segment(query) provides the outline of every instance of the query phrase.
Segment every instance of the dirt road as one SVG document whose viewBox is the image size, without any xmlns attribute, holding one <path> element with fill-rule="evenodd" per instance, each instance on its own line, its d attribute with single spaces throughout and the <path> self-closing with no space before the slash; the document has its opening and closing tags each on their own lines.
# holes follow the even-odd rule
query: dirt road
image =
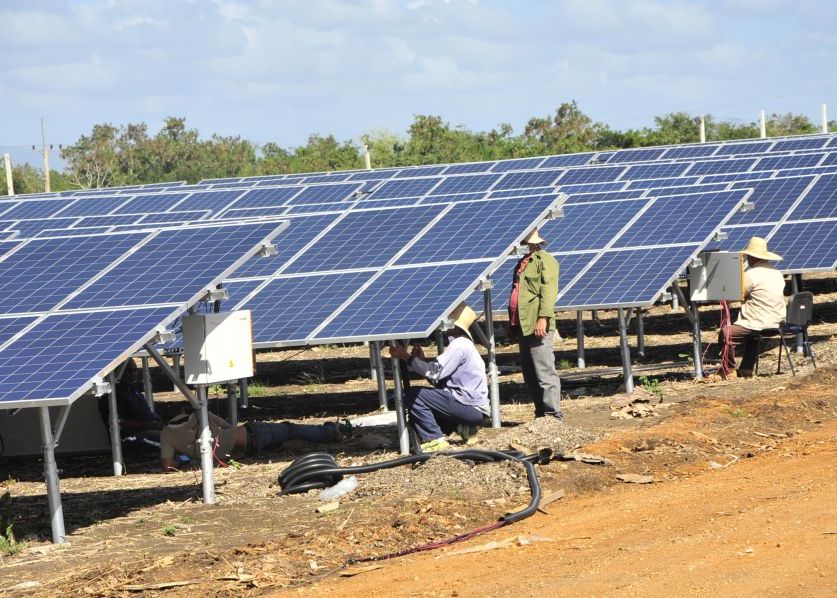
<svg viewBox="0 0 837 598">
<path fill-rule="evenodd" d="M 837 423 L 831 423 L 782 443 L 781 449 L 738 462 L 726 468 L 668 482 L 639 486 L 626 484 L 570 502 L 548 507 L 549 512 L 448 549 L 455 551 L 517 536 L 541 536 L 553 541 L 453 556 L 438 551 L 389 561 L 383 568 L 349 578 L 330 579 L 313 586 L 276 595 L 316 596 L 454 596 L 638 595 L 837 596 Z"/>
</svg>

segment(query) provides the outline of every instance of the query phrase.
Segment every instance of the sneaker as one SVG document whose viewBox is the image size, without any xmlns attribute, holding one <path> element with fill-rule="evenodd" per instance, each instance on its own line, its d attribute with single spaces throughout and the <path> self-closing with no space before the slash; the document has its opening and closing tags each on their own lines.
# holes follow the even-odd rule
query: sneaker
<svg viewBox="0 0 837 598">
<path fill-rule="evenodd" d="M 736 373 L 737 377 L 740 378 L 753 378 L 754 376 L 754 370 L 750 369 L 741 369 L 739 368 Z"/>
<path fill-rule="evenodd" d="M 423 443 L 420 446 L 421 451 L 425 453 L 429 453 L 447 450 L 450 446 L 449 442 L 443 437 Z"/>
<path fill-rule="evenodd" d="M 458 424 L 456 428 L 457 434 L 461 437 L 463 441 L 467 443 L 471 437 L 477 434 L 478 430 L 476 426 L 462 424 Z"/>
</svg>

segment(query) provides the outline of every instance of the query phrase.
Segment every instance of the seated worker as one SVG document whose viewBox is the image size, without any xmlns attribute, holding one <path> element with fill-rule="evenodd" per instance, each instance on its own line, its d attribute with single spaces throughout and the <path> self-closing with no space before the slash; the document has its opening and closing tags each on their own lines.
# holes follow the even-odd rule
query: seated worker
<svg viewBox="0 0 837 598">
<path fill-rule="evenodd" d="M 122 375 L 116 385 L 116 400 L 118 416 L 123 447 L 127 451 L 155 454 L 159 450 L 160 432 L 163 427 L 163 421 L 161 417 L 152 411 L 144 395 L 139 389 L 140 376 L 141 372 L 133 359 L 127 359 Z M 108 400 L 106 394 L 99 402 L 100 413 L 105 422 L 109 426 Z"/>
<path fill-rule="evenodd" d="M 396 344 L 390 348 L 391 355 L 406 362 L 410 370 L 425 377 L 435 388 L 412 387 L 408 390 L 406 400 L 411 426 L 418 436 L 421 450 L 425 452 L 441 451 L 450 447 L 445 435 L 457 430 L 465 440 L 490 412 L 485 365 L 471 338 L 470 328 L 477 318 L 475 312 L 463 302 L 450 315 L 454 325 L 447 333 L 449 344 L 445 351 L 434 360 L 428 362 L 421 347 L 414 346 L 410 355 L 402 345 Z"/>
<path fill-rule="evenodd" d="M 331 421 L 321 425 L 295 424 L 287 421 L 279 423 L 250 421 L 235 427 L 214 414 L 209 414 L 210 428 L 213 441 L 213 451 L 214 461 L 224 463 L 228 458 L 254 455 L 263 451 L 277 449 L 283 442 L 298 439 L 314 443 L 340 442 L 344 437 L 337 423 Z M 183 454 L 195 459 L 200 457 L 200 433 L 198 415 L 193 413 L 189 415 L 184 414 L 176 416 L 164 427 L 160 436 L 160 455 L 162 470 L 166 472 L 177 470 L 174 457 L 176 453 Z"/>
<path fill-rule="evenodd" d="M 746 257 L 748 267 L 744 274 L 744 297 L 739 316 L 735 323 L 723 327 L 719 332 L 719 340 L 722 362 L 719 374 L 726 379 L 735 369 L 735 345 L 743 345 L 745 350 L 736 376 L 746 378 L 752 377 L 759 353 L 759 332 L 765 329 L 777 328 L 786 316 L 786 307 L 784 297 L 785 282 L 782 274 L 770 264 L 770 261 L 781 261 L 781 256 L 768 251 L 766 239 L 752 236 L 747 247 L 742 252 Z"/>
</svg>

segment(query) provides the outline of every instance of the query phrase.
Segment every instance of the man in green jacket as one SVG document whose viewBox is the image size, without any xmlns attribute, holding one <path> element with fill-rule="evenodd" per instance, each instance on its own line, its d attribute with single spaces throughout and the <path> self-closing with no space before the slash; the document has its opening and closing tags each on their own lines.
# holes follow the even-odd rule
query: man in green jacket
<svg viewBox="0 0 837 598">
<path fill-rule="evenodd" d="M 535 406 L 535 417 L 551 416 L 562 419 L 560 407 L 560 380 L 555 368 L 555 360 L 553 350 L 553 337 L 555 329 L 555 306 L 558 290 L 559 265 L 555 258 L 541 247 L 545 242 L 536 229 L 524 240 L 528 247 L 528 253 L 519 260 L 514 272 L 512 289 L 509 301 L 509 319 L 511 330 L 519 344 L 524 381 Z"/>
</svg>

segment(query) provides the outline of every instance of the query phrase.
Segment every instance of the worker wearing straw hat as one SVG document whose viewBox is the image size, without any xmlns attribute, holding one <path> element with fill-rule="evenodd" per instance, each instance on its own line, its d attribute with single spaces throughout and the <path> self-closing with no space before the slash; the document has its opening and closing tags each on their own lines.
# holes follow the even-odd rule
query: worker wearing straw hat
<svg viewBox="0 0 837 598">
<path fill-rule="evenodd" d="M 514 271 L 512 289 L 509 301 L 509 322 L 512 333 L 519 345 L 524 382 L 534 404 L 536 417 L 551 416 L 561 419 L 562 415 L 560 408 L 560 380 L 555 368 L 555 359 L 553 349 L 553 337 L 555 330 L 555 306 L 558 290 L 559 265 L 555 258 L 542 247 L 546 242 L 536 229 L 522 241 L 528 246 L 528 253 L 519 260 Z"/>
<path fill-rule="evenodd" d="M 781 256 L 768 251 L 766 239 L 752 236 L 747 246 L 742 252 L 746 257 L 748 266 L 744 276 L 743 301 L 738 318 L 735 323 L 723 327 L 718 334 L 722 360 L 720 373 L 725 379 L 735 371 L 735 347 L 743 345 L 744 349 L 741 363 L 736 373 L 738 377 L 752 377 L 759 352 L 760 331 L 771 328 L 777 328 L 786 317 L 786 307 L 784 297 L 785 282 L 783 275 L 769 262 L 782 260 Z"/>
<path fill-rule="evenodd" d="M 410 418 L 410 425 L 418 437 L 422 452 L 432 452 L 444 450 L 450 447 L 445 435 L 456 431 L 466 440 L 490 413 L 485 365 L 472 340 L 470 329 L 477 318 L 476 313 L 463 302 L 449 316 L 453 327 L 446 332 L 449 343 L 446 349 L 434 360 L 428 362 L 421 347 L 414 345 L 410 354 L 398 343 L 390 347 L 391 355 L 406 362 L 411 370 L 427 379 L 435 388 L 411 387 L 407 392 L 406 401 Z"/>
</svg>

